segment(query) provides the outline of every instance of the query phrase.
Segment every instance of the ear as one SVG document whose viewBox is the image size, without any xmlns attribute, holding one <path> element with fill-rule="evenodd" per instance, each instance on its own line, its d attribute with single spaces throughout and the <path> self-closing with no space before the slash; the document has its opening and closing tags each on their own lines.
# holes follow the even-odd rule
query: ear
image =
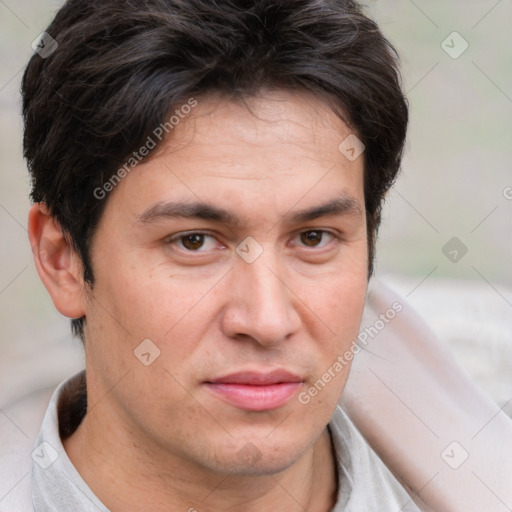
<svg viewBox="0 0 512 512">
<path fill-rule="evenodd" d="M 66 317 L 73 318 L 80 318 L 85 315 L 84 300 L 84 288 L 82 264 L 78 254 L 73 249 L 64 235 L 58 222 L 49 212 L 44 203 L 37 203 L 32 206 L 29 215 L 28 232 L 37 271 L 57 310 Z"/>
</svg>

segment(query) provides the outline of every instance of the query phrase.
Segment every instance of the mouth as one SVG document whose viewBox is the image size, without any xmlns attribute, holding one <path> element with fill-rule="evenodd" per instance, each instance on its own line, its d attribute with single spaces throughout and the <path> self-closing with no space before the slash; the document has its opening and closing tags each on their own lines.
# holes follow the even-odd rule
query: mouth
<svg viewBox="0 0 512 512">
<path fill-rule="evenodd" d="M 243 372 L 235 373 L 208 381 L 204 383 L 208 391 L 225 402 L 237 408 L 249 411 L 267 411 L 276 409 L 286 404 L 296 393 L 303 384 L 303 379 L 285 370 L 275 370 L 271 372 Z"/>
</svg>

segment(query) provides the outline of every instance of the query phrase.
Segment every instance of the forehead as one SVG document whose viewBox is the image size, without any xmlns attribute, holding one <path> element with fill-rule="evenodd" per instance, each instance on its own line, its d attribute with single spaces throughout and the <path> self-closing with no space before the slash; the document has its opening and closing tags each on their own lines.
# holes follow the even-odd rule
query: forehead
<svg viewBox="0 0 512 512">
<path fill-rule="evenodd" d="M 341 195 L 353 197 L 364 205 L 363 192 L 363 156 L 353 161 L 347 159 L 338 147 L 351 133 L 350 128 L 337 116 L 327 104 L 312 95 L 273 91 L 241 102 L 215 97 L 200 99 L 192 114 L 181 119 L 168 138 L 145 163 L 139 165 L 123 179 L 113 194 L 111 203 L 130 203 L 132 215 L 138 215 L 150 205 L 172 200 L 214 203 L 221 207 L 242 208 L 255 203 L 268 212 L 288 210 L 295 204 L 306 207 L 325 200 L 328 193 L 332 199 Z"/>
<path fill-rule="evenodd" d="M 184 119 L 172 133 L 167 145 L 163 147 L 176 153 L 190 145 L 197 148 L 210 146 L 210 151 L 215 147 L 229 148 L 230 152 L 241 156 L 249 150 L 263 154 L 266 148 L 272 149 L 283 148 L 283 152 L 273 152 L 268 154 L 268 160 L 274 160 L 281 155 L 283 160 L 294 158 L 310 158 L 317 161 L 324 155 L 331 160 L 334 152 L 337 159 L 340 155 L 337 146 L 351 132 L 348 127 L 324 101 L 308 93 L 294 93 L 286 91 L 267 91 L 261 95 L 243 100 L 235 101 L 220 97 L 211 96 L 201 100 L 191 116 Z M 264 169 L 264 161 L 261 161 L 260 171 Z"/>
</svg>

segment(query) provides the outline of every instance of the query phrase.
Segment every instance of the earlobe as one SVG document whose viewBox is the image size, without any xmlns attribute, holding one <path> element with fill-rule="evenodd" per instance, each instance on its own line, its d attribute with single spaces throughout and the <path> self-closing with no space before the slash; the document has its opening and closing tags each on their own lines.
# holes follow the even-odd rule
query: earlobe
<svg viewBox="0 0 512 512">
<path fill-rule="evenodd" d="M 32 206 L 29 215 L 28 228 L 29 238 L 37 271 L 55 306 L 60 313 L 69 318 L 80 318 L 85 315 L 84 300 L 84 288 L 82 266 L 78 256 L 64 235 L 57 220 L 49 214 L 47 207 L 44 203 L 37 203 Z"/>
</svg>

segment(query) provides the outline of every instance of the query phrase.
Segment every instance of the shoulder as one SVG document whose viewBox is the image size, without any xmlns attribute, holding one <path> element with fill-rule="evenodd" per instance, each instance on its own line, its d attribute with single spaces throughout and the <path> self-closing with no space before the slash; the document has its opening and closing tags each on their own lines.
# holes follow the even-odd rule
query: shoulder
<svg viewBox="0 0 512 512">
<path fill-rule="evenodd" d="M 33 510 L 31 496 L 31 476 L 32 460 L 31 455 L 34 448 L 34 443 L 40 430 L 44 415 L 53 392 L 53 387 L 33 392 L 19 400 L 0 409 L 0 512 L 27 512 Z"/>
<path fill-rule="evenodd" d="M 473 511 L 488 510 L 490 501 L 499 496 L 503 503 L 512 503 L 512 489 L 510 485 L 512 462 L 506 454 L 512 451 L 512 424 L 509 418 L 459 365 L 447 342 L 439 339 L 430 326 L 414 309 L 406 299 L 380 283 L 374 281 L 358 341 L 359 351 L 354 359 L 341 401 L 342 407 L 369 445 L 415 500 L 422 510 L 458 510 Z M 495 460 L 496 464 L 489 465 L 489 460 Z"/>
<path fill-rule="evenodd" d="M 329 425 L 336 455 L 339 477 L 339 489 L 337 507 L 333 511 L 356 512 L 363 510 L 399 510 L 405 512 L 419 512 L 418 508 L 408 493 L 366 441 L 351 420 L 339 405 L 338 405 Z"/>
</svg>

